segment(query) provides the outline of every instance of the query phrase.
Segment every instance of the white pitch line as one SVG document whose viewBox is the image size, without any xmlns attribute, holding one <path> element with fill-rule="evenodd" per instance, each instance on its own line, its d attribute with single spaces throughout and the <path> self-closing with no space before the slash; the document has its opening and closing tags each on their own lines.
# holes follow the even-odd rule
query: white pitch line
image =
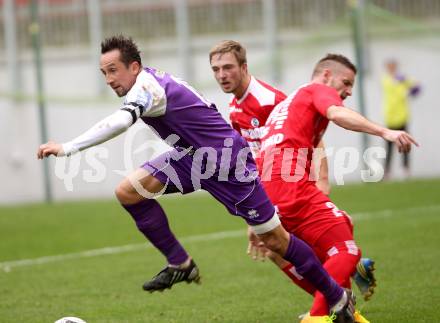
<svg viewBox="0 0 440 323">
<path fill-rule="evenodd" d="M 124 245 L 122 246 L 99 248 L 101 249 L 94 249 L 81 252 L 57 255 L 11 261 L 0 262 L 0 269 L 6 272 L 10 272 L 12 268 L 19 267 L 43 264 L 62 261 L 73 259 L 85 258 L 106 255 L 135 251 L 152 248 L 152 245 L 148 242 L 145 243 Z M 179 239 L 182 243 L 204 241 L 211 241 L 244 236 L 246 231 L 242 230 L 236 230 L 234 231 L 226 231 L 207 234 L 190 236 Z"/>
<path fill-rule="evenodd" d="M 401 209 L 387 209 L 369 212 L 364 212 L 354 213 L 352 216 L 356 222 L 357 221 L 368 220 L 374 218 L 383 218 L 392 216 L 398 214 L 404 214 L 416 212 L 421 212 L 421 213 L 425 212 L 436 211 L 440 210 L 440 204 L 433 204 L 435 205 L 430 205 L 417 207 L 413 207 Z"/>
<path fill-rule="evenodd" d="M 124 246 L 109 247 L 89 250 L 81 252 L 57 255 L 11 261 L 0 262 L 0 268 L 5 272 L 9 272 L 12 268 L 19 267 L 36 265 L 63 261 L 73 259 L 85 258 L 106 255 L 135 251 L 151 248 L 153 246 L 147 242 L 148 243 L 123 245 Z M 355 213 L 351 215 L 355 221 L 360 221 L 383 217 L 389 217 L 395 214 L 403 214 L 417 212 L 423 212 L 440 210 L 440 205 L 431 205 L 429 206 L 416 207 L 401 209 L 387 209 L 376 211 Z M 237 230 L 233 231 L 226 231 L 208 234 L 190 236 L 179 239 L 182 243 L 219 240 L 244 236 L 245 234 L 245 230 Z"/>
</svg>

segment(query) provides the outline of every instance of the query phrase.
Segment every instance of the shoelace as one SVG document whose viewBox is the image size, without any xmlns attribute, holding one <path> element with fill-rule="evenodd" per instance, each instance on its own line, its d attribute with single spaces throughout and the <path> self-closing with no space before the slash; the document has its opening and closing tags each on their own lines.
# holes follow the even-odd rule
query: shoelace
<svg viewBox="0 0 440 323">
<path fill-rule="evenodd" d="M 336 318 L 336 317 L 335 313 L 332 313 L 332 315 L 327 317 L 326 320 L 328 323 L 333 323 Z"/>
</svg>

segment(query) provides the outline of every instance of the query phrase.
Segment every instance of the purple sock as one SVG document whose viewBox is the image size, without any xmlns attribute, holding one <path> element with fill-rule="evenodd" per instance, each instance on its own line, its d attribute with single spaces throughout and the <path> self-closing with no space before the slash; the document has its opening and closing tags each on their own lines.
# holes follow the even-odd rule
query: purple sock
<svg viewBox="0 0 440 323">
<path fill-rule="evenodd" d="M 284 258 L 285 259 L 294 265 L 297 272 L 306 279 L 319 291 L 324 295 L 330 307 L 336 304 L 342 296 L 343 290 L 333 279 L 322 266 L 312 249 L 304 242 L 291 234 L 288 248 Z"/>
<path fill-rule="evenodd" d="M 122 205 L 131 215 L 135 221 L 138 228 L 151 243 L 166 257 L 169 264 L 174 265 L 180 265 L 188 259 L 188 255 L 171 231 L 166 215 L 158 202 L 153 199 L 147 199 L 132 205 Z"/>
</svg>

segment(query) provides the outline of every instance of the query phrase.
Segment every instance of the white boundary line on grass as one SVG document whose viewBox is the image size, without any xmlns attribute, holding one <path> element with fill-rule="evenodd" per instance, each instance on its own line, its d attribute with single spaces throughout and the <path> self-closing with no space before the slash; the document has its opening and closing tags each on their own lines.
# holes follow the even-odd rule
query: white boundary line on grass
<svg viewBox="0 0 440 323">
<path fill-rule="evenodd" d="M 63 261 L 73 259 L 85 258 L 106 255 L 135 251 L 152 248 L 152 245 L 148 242 L 144 243 L 134 244 L 127 245 L 88 250 L 81 252 L 64 254 L 34 258 L 11 261 L 0 262 L 0 269 L 6 272 L 10 272 L 12 268 L 17 267 L 29 266 Z M 211 241 L 237 237 L 241 236 L 245 236 L 245 230 L 237 230 L 233 231 L 226 231 L 207 234 L 190 236 L 179 239 L 182 243 L 205 241 Z"/>
<path fill-rule="evenodd" d="M 57 255 L 11 261 L 0 262 L 0 269 L 6 272 L 10 272 L 12 268 L 19 267 L 37 265 L 74 259 L 84 258 L 135 251 L 151 248 L 153 246 L 147 242 L 147 243 L 123 245 L 124 246 L 108 247 L 89 250 L 81 252 Z M 402 214 L 416 212 L 433 211 L 440 210 L 440 204 L 427 206 L 399 209 L 386 209 L 377 211 L 356 213 L 352 214 L 355 222 L 359 221 L 368 220 L 374 218 L 383 218 L 392 216 L 394 214 Z M 219 240 L 244 236 L 245 234 L 245 230 L 237 230 L 233 231 L 226 231 L 207 234 L 190 236 L 179 239 L 182 243 Z"/>
</svg>

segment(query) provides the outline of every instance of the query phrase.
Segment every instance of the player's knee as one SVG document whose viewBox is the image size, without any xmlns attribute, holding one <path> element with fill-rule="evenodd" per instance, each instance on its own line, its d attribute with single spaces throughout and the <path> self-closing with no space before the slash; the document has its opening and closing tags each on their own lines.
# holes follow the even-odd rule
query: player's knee
<svg viewBox="0 0 440 323">
<path fill-rule="evenodd" d="M 115 192 L 115 195 L 121 204 L 127 204 L 126 202 L 127 198 L 127 194 L 124 188 L 120 182 L 116 188 L 114 194 Z"/>
<path fill-rule="evenodd" d="M 123 180 L 123 181 L 119 183 L 115 190 L 115 194 L 117 198 L 121 204 L 133 204 L 138 202 L 137 194 L 133 194 L 136 192 L 133 188 L 129 182 L 128 184 L 126 180 Z"/>
</svg>

